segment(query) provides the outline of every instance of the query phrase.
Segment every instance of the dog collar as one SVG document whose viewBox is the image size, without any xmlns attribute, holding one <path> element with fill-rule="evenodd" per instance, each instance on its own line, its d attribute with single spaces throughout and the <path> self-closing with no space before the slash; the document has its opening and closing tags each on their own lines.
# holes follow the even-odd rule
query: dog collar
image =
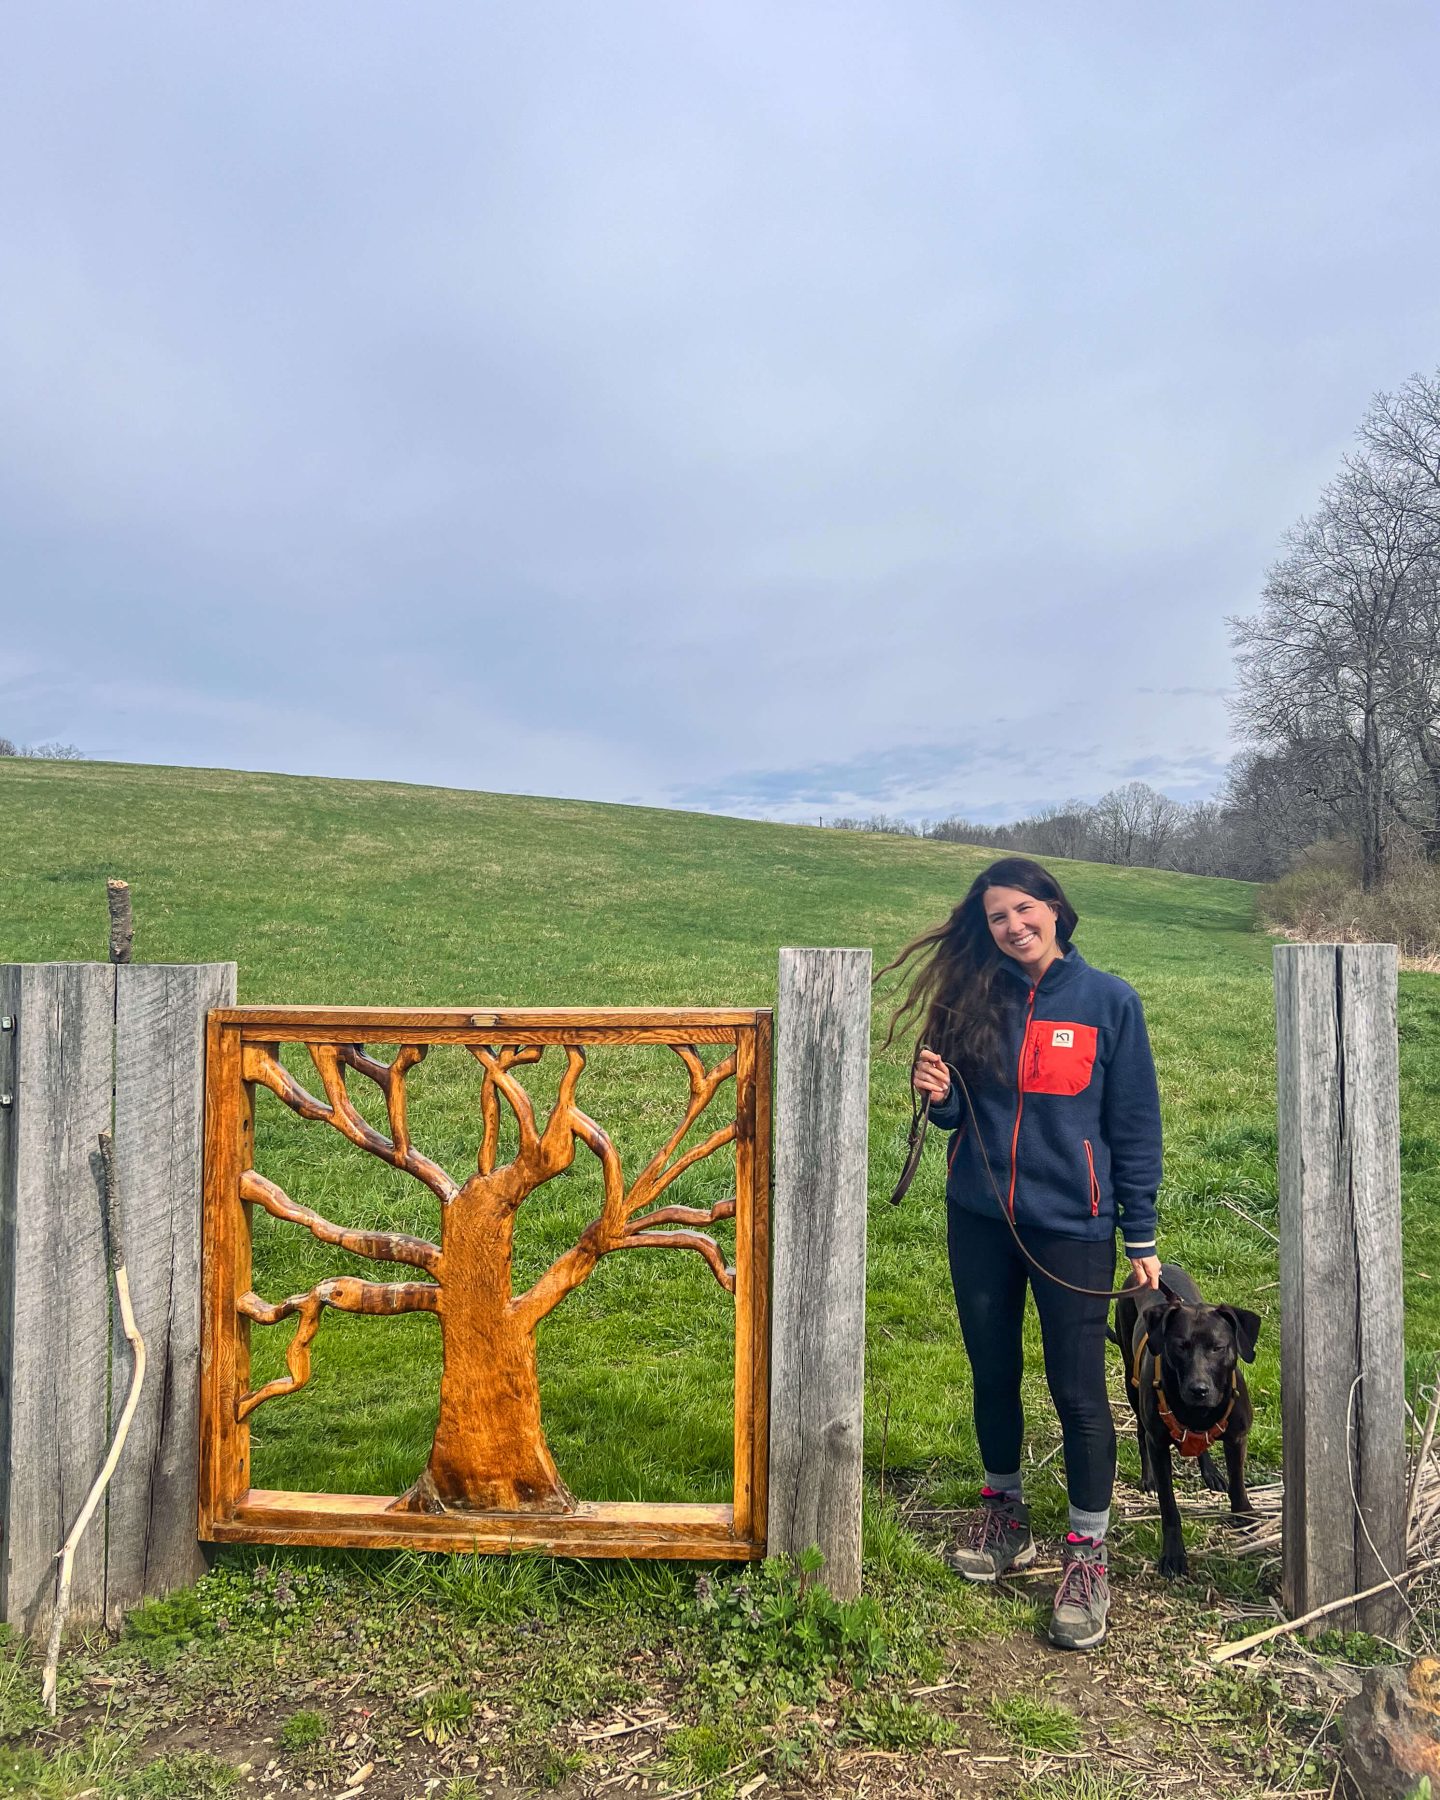
<svg viewBox="0 0 1440 1800">
<path fill-rule="evenodd" d="M 1152 1361 L 1152 1385 L 1159 1413 L 1180 1454 L 1187 1458 L 1199 1457 L 1224 1433 L 1238 1396 L 1238 1369 L 1232 1369 L 1230 1400 L 1220 1418 L 1203 1432 L 1182 1425 L 1175 1417 L 1168 1403 L 1161 1380 L 1159 1356 Z M 1146 1347 L 1143 1336 L 1136 1352 L 1130 1385 L 1139 1393 L 1141 1361 Z"/>
</svg>

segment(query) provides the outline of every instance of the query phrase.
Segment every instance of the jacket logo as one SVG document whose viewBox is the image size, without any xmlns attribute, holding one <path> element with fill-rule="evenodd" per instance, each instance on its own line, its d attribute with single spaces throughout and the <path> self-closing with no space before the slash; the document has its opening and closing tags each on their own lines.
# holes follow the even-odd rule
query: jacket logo
<svg viewBox="0 0 1440 1800">
<path fill-rule="evenodd" d="M 1052 1047 L 1063 1048 L 1072 1048 L 1074 1043 L 1074 1034 L 1072 1029 L 1058 1029 L 1052 1032 L 1051 1042 Z"/>
</svg>

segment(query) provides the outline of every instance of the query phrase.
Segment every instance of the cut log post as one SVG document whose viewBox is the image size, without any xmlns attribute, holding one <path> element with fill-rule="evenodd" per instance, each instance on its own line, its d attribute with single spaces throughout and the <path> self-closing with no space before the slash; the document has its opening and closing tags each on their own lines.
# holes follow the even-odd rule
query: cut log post
<svg viewBox="0 0 1440 1800">
<path fill-rule="evenodd" d="M 1274 948 L 1280 1196 L 1281 1350 L 1284 1470 L 1283 1601 L 1292 1616 L 1383 1584 L 1355 1607 L 1326 1616 L 1325 1626 L 1397 1636 L 1409 1615 L 1401 1592 L 1385 1580 L 1404 1571 L 1406 1497 L 1404 1364 L 1399 1162 L 1397 951 L 1394 945 L 1288 944 Z"/>
<path fill-rule="evenodd" d="M 836 1597 L 853 1598 L 860 1590 L 871 951 L 867 949 L 783 949 L 779 961 L 772 1301 L 769 1552 L 794 1556 L 816 1544 L 826 1559 L 821 1578 Z"/>
</svg>

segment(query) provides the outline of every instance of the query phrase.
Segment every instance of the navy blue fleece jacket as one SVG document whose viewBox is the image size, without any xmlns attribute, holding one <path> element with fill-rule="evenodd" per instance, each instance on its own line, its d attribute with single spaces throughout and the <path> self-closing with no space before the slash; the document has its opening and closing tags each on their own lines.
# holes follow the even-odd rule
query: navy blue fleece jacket
<svg viewBox="0 0 1440 1800">
<path fill-rule="evenodd" d="M 996 1189 L 1016 1221 L 1073 1238 L 1100 1239 L 1120 1228 L 1128 1256 L 1152 1255 L 1156 1244 L 1155 1196 L 1161 1179 L 1161 1125 L 1157 1082 L 1140 1000 L 1129 983 L 1090 967 L 1073 946 L 1047 969 L 1035 988 L 1019 964 L 1006 957 L 998 974 L 996 992 L 1002 1003 L 1002 1054 L 1009 1078 L 971 1079 L 970 1091 L 993 1186 L 954 1070 L 950 1094 L 930 1111 L 932 1124 L 953 1132 L 948 1160 L 947 1203 L 964 1211 L 995 1215 Z"/>
</svg>

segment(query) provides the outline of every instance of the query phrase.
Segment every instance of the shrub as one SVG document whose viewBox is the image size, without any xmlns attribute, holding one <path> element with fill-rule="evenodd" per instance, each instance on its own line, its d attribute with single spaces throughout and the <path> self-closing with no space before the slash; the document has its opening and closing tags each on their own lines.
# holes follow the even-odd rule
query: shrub
<svg viewBox="0 0 1440 1800">
<path fill-rule="evenodd" d="M 1272 927 L 1298 939 L 1329 942 L 1394 942 L 1410 962 L 1440 968 L 1440 871 L 1422 863 L 1404 863 L 1385 885 L 1367 894 L 1361 887 L 1350 847 L 1322 843 L 1301 854 L 1290 873 L 1260 891 L 1260 914 Z"/>
</svg>

